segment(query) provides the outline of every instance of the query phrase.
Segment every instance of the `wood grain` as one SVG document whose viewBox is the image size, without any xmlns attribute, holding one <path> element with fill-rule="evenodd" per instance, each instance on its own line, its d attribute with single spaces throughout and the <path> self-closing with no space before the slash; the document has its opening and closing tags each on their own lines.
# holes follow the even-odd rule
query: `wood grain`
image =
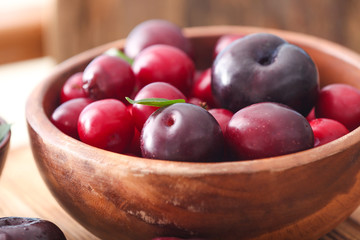
<svg viewBox="0 0 360 240">
<path fill-rule="evenodd" d="M 62 61 L 77 53 L 104 43 L 126 37 L 132 28 L 142 21 L 153 18 L 162 18 L 173 22 L 182 27 L 217 25 L 234 25 L 266 27 L 300 32 L 324 38 L 339 43 L 356 51 L 360 52 L 360 34 L 358 30 L 360 26 L 360 1 L 348 0 L 321 0 L 317 1 L 307 0 L 270 0 L 266 1 L 258 0 L 225 0 L 221 1 L 215 0 L 179 0 L 165 1 L 159 0 L 147 1 L 135 0 L 131 1 L 123 0 L 103 0 L 100 5 L 97 1 L 77 0 L 57 0 L 53 9 L 51 20 L 47 29 L 46 52 L 58 61 Z"/>
<path fill-rule="evenodd" d="M 12 216 L 29 217 L 37 217 L 54 222 L 64 233 L 68 240 L 98 240 L 98 238 L 91 234 L 73 219 L 63 210 L 50 193 L 40 175 L 34 160 L 29 146 L 24 146 L 10 150 L 4 169 L 2 176 L 0 178 L 0 217 Z"/>
<path fill-rule="evenodd" d="M 59 62 L 90 48 L 125 37 L 135 25 L 147 19 L 156 18 L 166 19 L 175 23 L 182 27 L 217 25 L 243 25 L 275 28 L 300 32 L 317 36 L 339 43 L 360 53 L 360 34 L 358 30 L 360 26 L 360 1 L 348 0 L 321 0 L 317 1 L 307 0 L 271 0 L 267 1 L 257 0 L 225 0 L 221 1 L 213 0 L 175 0 L 169 1 L 155 0 L 151 1 L 131 0 L 105 0 L 100 2 L 83 0 L 54 0 L 44 7 L 46 11 L 41 11 L 41 7 L 36 6 L 32 9 L 21 10 L 14 13 L 7 14 L 2 11 L 0 26 L 0 64 L 42 56 L 50 56 Z"/>
<path fill-rule="evenodd" d="M 42 39 L 43 28 L 42 7 L 38 6 L 32 6 L 34 7 L 19 8 L 19 10 L 12 10 L 6 13 L 3 8 L 0 11 L 1 16 L 0 27 L 0 64 L 8 63 L 27 59 L 38 58 L 44 55 L 43 48 L 43 37 Z"/>
<path fill-rule="evenodd" d="M 65 212 L 52 196 L 41 177 L 34 160 L 29 146 L 24 146 L 13 149 L 9 152 L 8 159 L 3 175 L 0 179 L 0 217 L 9 216 L 38 217 L 49 220 L 58 225 L 65 234 L 68 240 L 100 240 L 90 233 L 80 225 Z M 342 222 L 333 230 L 324 236 L 319 240 L 360 240 L 360 226 L 357 221 L 360 209 L 359 207 L 351 217 Z"/>
</svg>

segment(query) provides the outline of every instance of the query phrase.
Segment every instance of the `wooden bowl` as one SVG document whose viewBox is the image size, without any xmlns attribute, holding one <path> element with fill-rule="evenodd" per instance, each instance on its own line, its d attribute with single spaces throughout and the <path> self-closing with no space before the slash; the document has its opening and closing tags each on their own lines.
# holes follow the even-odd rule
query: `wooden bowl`
<svg viewBox="0 0 360 240">
<path fill-rule="evenodd" d="M 317 148 L 278 157 L 249 161 L 209 163 L 190 163 L 153 160 L 113 153 L 89 146 L 63 134 L 49 121 L 49 117 L 58 103 L 60 89 L 65 80 L 73 73 L 83 70 L 86 64 L 96 56 L 111 47 L 123 48 L 124 39 L 88 51 L 72 58 L 59 65 L 49 77 L 34 90 L 27 103 L 26 115 L 33 154 L 43 178 L 51 191 L 62 207 L 86 228 L 102 239 L 150 239 L 158 236 L 197 237 L 211 239 L 317 239 L 330 231 L 351 214 L 360 203 L 360 129 L 356 129 L 342 138 Z M 318 66 L 322 85 L 337 82 L 346 83 L 360 88 L 360 56 L 343 47 L 325 40 L 301 34 L 270 29 L 230 26 L 188 28 L 184 30 L 194 45 L 197 67 L 202 68 L 209 67 L 215 42 L 222 34 L 233 33 L 246 34 L 256 32 L 268 32 L 276 34 L 303 48 L 311 55 Z"/>
<path fill-rule="evenodd" d="M 8 152 L 10 146 L 11 132 L 10 130 L 5 137 L 0 141 L 0 177 L 1 175 L 1 174 L 5 164 Z M 5 122 L 5 120 L 0 117 L 0 123 Z"/>
</svg>

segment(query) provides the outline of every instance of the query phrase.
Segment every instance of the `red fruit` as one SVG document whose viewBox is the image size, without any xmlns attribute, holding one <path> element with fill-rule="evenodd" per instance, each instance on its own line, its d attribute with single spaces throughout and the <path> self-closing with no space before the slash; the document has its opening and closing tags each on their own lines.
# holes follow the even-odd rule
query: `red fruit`
<svg viewBox="0 0 360 240">
<path fill-rule="evenodd" d="M 124 60 L 120 58 L 115 56 L 105 55 L 100 55 L 91 61 L 85 69 L 83 77 L 83 88 L 86 93 L 92 98 L 97 100 L 102 99 L 109 98 L 113 98 L 118 99 L 122 101 L 126 101 L 124 97 L 130 96 L 134 90 L 135 86 L 135 77 L 130 64 Z"/>
<path fill-rule="evenodd" d="M 140 85 L 142 87 L 150 83 L 157 82 L 166 82 L 176 87 L 186 95 L 191 88 L 195 70 L 194 62 L 182 51 L 174 47 L 166 45 L 153 45 L 143 50 L 135 59 L 133 65 L 133 70 Z"/>
<path fill-rule="evenodd" d="M 345 135 L 350 132 L 349 131 L 344 125 L 339 122 L 335 120 L 323 118 L 317 118 L 319 119 L 314 119 L 310 121 L 310 125 L 313 131 L 314 135 L 314 147 L 320 146 L 332 141 Z"/>
<path fill-rule="evenodd" d="M 140 132 L 136 129 L 138 128 L 134 128 L 134 135 L 130 144 L 130 145 L 127 150 L 126 153 L 127 154 L 135 156 L 137 156 L 141 157 L 140 139 Z"/>
<path fill-rule="evenodd" d="M 82 141 L 90 145 L 110 151 L 121 153 L 128 147 L 132 140 L 134 133 L 134 127 L 131 116 L 125 104 L 118 100 L 114 99 L 103 99 L 92 103 L 85 107 L 79 116 L 78 127 L 79 136 Z"/>
<path fill-rule="evenodd" d="M 188 99 L 187 102 L 188 103 L 196 105 L 201 107 L 205 109 L 208 109 L 208 104 L 204 101 L 200 99 L 195 97 L 192 97 Z"/>
<path fill-rule="evenodd" d="M 71 99 L 63 103 L 57 107 L 54 111 L 51 116 L 51 120 L 54 125 L 64 133 L 74 138 L 79 139 L 77 128 L 78 120 L 80 114 L 83 109 L 88 105 L 94 101 L 88 98 L 74 98 L 76 99 Z"/>
<path fill-rule="evenodd" d="M 216 108 L 208 110 L 211 115 L 216 119 L 219 124 L 221 128 L 223 133 L 225 133 L 227 125 L 231 118 L 232 118 L 233 114 L 230 110 L 218 108 Z"/>
<path fill-rule="evenodd" d="M 170 100 L 179 99 L 186 99 L 183 93 L 175 87 L 170 84 L 163 82 L 154 82 L 156 83 L 151 83 L 142 88 L 137 94 L 134 100 L 139 100 L 149 98 L 162 98 Z M 133 104 L 132 107 L 132 114 L 136 128 L 140 131 L 142 130 L 144 124 L 148 118 L 152 113 L 158 109 L 158 107 L 149 106 L 140 104 Z"/>
<path fill-rule="evenodd" d="M 76 98 L 80 98 L 87 97 L 87 95 L 83 89 L 82 86 L 83 82 L 82 78 L 83 76 L 83 72 L 78 72 L 69 77 L 64 84 L 61 90 L 60 97 L 60 102 L 63 103 L 69 100 Z"/>
<path fill-rule="evenodd" d="M 240 110 L 233 115 L 226 128 L 225 137 L 229 147 L 239 160 L 255 159 L 282 155 L 292 153 L 311 148 L 314 146 L 314 138 L 312 130 L 308 121 L 301 114 L 286 106 L 278 103 L 263 102 L 251 105 Z"/>
<path fill-rule="evenodd" d="M 180 27 L 168 21 L 164 20 L 157 19 L 153 19 L 141 23 L 134 28 L 128 35 L 124 50 L 126 55 L 131 58 L 135 58 L 142 50 L 150 46 L 157 44 L 164 44 L 172 46 L 180 49 L 190 56 L 192 56 L 192 50 L 190 41 L 184 36 Z"/>
<path fill-rule="evenodd" d="M 204 71 L 194 83 L 192 88 L 192 92 L 191 96 L 194 97 L 198 98 L 207 103 L 210 107 L 214 107 L 215 106 L 215 102 L 212 94 L 211 87 L 211 69 L 209 68 Z"/>
<path fill-rule="evenodd" d="M 228 35 L 224 35 L 219 38 L 215 46 L 214 51 L 213 58 L 215 59 L 218 54 L 231 43 L 236 40 L 242 37 L 243 37 L 243 35 L 233 34 L 226 34 Z"/>
<path fill-rule="evenodd" d="M 312 109 L 308 115 L 307 114 L 306 118 L 309 122 L 314 119 L 316 118 L 315 113 L 315 108 L 312 108 Z"/>
<path fill-rule="evenodd" d="M 318 101 L 316 105 L 315 112 L 317 118 L 329 118 L 337 121 L 341 123 L 350 131 L 354 130 L 356 128 L 360 125 L 360 90 L 356 88 L 349 85 L 339 83 L 335 84 L 328 85 L 321 89 Z"/>
</svg>

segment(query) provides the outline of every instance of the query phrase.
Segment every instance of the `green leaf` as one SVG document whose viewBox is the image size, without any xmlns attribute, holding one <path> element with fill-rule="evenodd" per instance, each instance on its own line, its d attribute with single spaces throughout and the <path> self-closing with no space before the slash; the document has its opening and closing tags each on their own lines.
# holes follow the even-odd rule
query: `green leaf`
<svg viewBox="0 0 360 240">
<path fill-rule="evenodd" d="M 123 52 L 120 50 L 116 48 L 111 48 L 104 53 L 111 56 L 115 56 L 120 58 L 126 61 L 131 65 L 132 65 L 134 60 L 129 57 Z"/>
<path fill-rule="evenodd" d="M 0 125 L 0 142 L 1 142 L 10 130 L 11 125 L 6 123 L 4 123 Z"/>
<path fill-rule="evenodd" d="M 185 101 L 184 99 L 180 99 L 170 100 L 162 98 L 149 98 L 137 100 L 133 100 L 127 97 L 125 97 L 128 102 L 132 104 L 139 104 L 158 107 L 163 107 L 171 105 L 177 103 L 185 103 Z"/>
</svg>

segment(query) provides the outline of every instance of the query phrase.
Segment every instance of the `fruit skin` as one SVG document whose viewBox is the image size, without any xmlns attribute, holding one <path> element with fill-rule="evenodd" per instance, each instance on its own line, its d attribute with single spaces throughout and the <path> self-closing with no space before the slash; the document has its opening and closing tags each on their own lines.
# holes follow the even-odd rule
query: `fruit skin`
<svg viewBox="0 0 360 240">
<path fill-rule="evenodd" d="M 0 220 L 0 239 L 5 240 L 35 240 L 33 239 L 42 240 L 67 240 L 60 228 L 53 223 L 49 221 L 36 218 L 14 217 L 2 217 Z"/>
<path fill-rule="evenodd" d="M 86 67 L 83 74 L 83 88 L 86 94 L 91 98 L 96 100 L 108 98 L 113 98 L 118 99 L 125 102 L 125 97 L 130 96 L 134 90 L 136 81 L 135 76 L 129 63 L 119 57 L 107 55 L 100 55 L 93 59 Z"/>
<path fill-rule="evenodd" d="M 61 90 L 60 97 L 60 102 L 63 103 L 69 100 L 76 98 L 83 98 L 87 97 L 87 95 L 83 89 L 82 87 L 83 83 L 83 72 L 77 72 L 69 77 L 64 84 Z"/>
<path fill-rule="evenodd" d="M 169 100 L 180 99 L 187 99 L 182 92 L 171 84 L 163 82 L 155 82 L 147 85 L 140 89 L 136 96 L 135 96 L 134 100 L 139 100 L 147 98 L 164 98 Z M 158 109 L 158 107 L 144 105 L 138 104 L 134 104 L 132 107 L 132 114 L 136 128 L 141 132 L 144 124 L 148 118 L 152 113 Z"/>
<path fill-rule="evenodd" d="M 209 106 L 213 108 L 217 106 L 216 105 L 212 94 L 211 85 L 211 68 L 208 68 L 197 78 L 192 87 L 192 89 L 191 96 L 200 99 L 205 102 Z"/>
<path fill-rule="evenodd" d="M 195 70 L 194 62 L 183 52 L 175 47 L 160 44 L 151 46 L 145 49 L 136 57 L 132 66 L 134 72 L 141 88 L 150 83 L 157 82 L 166 82 L 176 87 L 186 95 L 188 94 L 191 88 L 193 81 Z"/>
<path fill-rule="evenodd" d="M 220 126 L 212 115 L 206 110 L 196 105 L 185 103 L 177 103 L 166 107 L 162 107 L 151 115 L 144 125 L 141 135 L 140 140 L 142 156 L 148 158 L 177 161 L 194 162 L 207 162 L 220 161 L 223 153 L 223 149 L 224 141 Z"/>
<path fill-rule="evenodd" d="M 123 153 L 131 143 L 134 133 L 134 127 L 132 118 L 124 103 L 116 99 L 102 99 L 94 102 L 85 107 L 80 114 L 78 122 L 78 131 L 80 139 L 83 142 L 96 147 L 118 153 Z"/>
<path fill-rule="evenodd" d="M 315 119 L 316 118 L 315 113 L 315 106 L 306 117 L 306 118 L 310 123 L 310 121 Z"/>
<path fill-rule="evenodd" d="M 238 160 L 246 160 L 263 158 L 277 156 L 297 152 L 314 147 L 314 136 L 309 123 L 302 115 L 285 105 L 276 103 L 266 102 L 251 105 L 240 110 L 233 115 L 226 128 L 225 137 L 227 144 Z"/>
<path fill-rule="evenodd" d="M 216 57 L 212 67 L 212 92 L 216 101 L 219 103 L 222 108 L 227 108 L 234 112 L 253 103 L 264 102 L 277 102 L 290 106 L 306 117 L 315 104 L 319 91 L 319 81 L 317 68 L 315 64 L 308 54 L 302 49 L 294 45 L 288 43 L 284 40 L 274 35 L 266 33 L 254 33 L 246 36 L 233 42 Z"/>
<path fill-rule="evenodd" d="M 184 36 L 180 27 L 168 21 L 159 19 L 153 19 L 145 21 L 134 27 L 127 37 L 124 49 L 125 54 L 131 58 L 135 58 L 142 50 L 150 46 L 157 44 L 163 44 L 172 46 L 180 49 L 186 53 L 190 57 L 193 55 L 190 41 Z"/>
<path fill-rule="evenodd" d="M 347 134 L 349 131 L 344 125 L 339 122 L 335 120 L 323 118 L 316 118 L 318 119 L 314 119 L 309 122 L 314 134 L 314 147 L 320 146 L 330 142 Z"/>
<path fill-rule="evenodd" d="M 74 98 L 63 103 L 56 108 L 52 114 L 50 118 L 51 122 L 59 129 L 64 133 L 74 138 L 79 139 L 77 127 L 78 123 L 78 119 L 81 112 L 86 106 L 93 102 L 93 100 L 89 98 Z"/>
<path fill-rule="evenodd" d="M 214 108 L 208 110 L 211 115 L 216 119 L 219 124 L 221 128 L 223 133 L 225 133 L 228 123 L 231 119 L 234 114 L 229 110 L 220 108 Z"/>
<path fill-rule="evenodd" d="M 215 59 L 217 55 L 231 43 L 236 40 L 241 38 L 245 36 L 246 35 L 234 34 L 227 34 L 222 36 L 217 40 L 217 41 L 214 48 L 213 58 Z"/>
<path fill-rule="evenodd" d="M 317 118 L 327 118 L 335 120 L 341 123 L 351 131 L 358 127 L 360 124 L 360 90 L 352 86 L 345 84 L 335 83 L 337 84 L 331 84 L 324 87 L 320 90 L 319 98 L 315 108 L 315 113 Z"/>
</svg>

